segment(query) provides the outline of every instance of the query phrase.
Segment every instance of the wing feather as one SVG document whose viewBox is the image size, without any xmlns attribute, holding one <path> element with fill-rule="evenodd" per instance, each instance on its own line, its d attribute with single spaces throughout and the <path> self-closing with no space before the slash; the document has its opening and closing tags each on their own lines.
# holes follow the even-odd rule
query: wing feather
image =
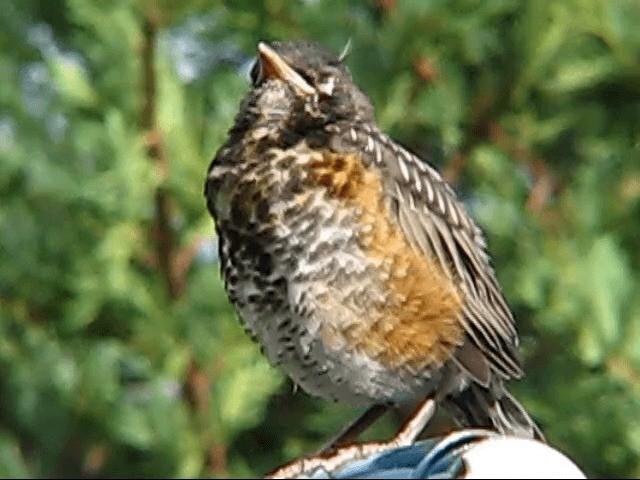
<svg viewBox="0 0 640 480">
<path fill-rule="evenodd" d="M 374 143 L 375 148 L 366 148 L 367 161 L 377 163 L 383 171 L 391 211 L 412 247 L 429 256 L 435 256 L 442 265 L 446 273 L 458 286 L 464 297 L 465 302 L 462 321 L 467 334 L 473 343 L 488 359 L 494 372 L 506 379 L 522 375 L 517 349 L 518 339 L 514 319 L 499 285 L 486 250 L 486 243 L 482 232 L 470 216 L 451 188 L 430 165 L 397 145 L 384 134 L 369 129 L 357 132 L 357 142 L 366 145 Z"/>
</svg>

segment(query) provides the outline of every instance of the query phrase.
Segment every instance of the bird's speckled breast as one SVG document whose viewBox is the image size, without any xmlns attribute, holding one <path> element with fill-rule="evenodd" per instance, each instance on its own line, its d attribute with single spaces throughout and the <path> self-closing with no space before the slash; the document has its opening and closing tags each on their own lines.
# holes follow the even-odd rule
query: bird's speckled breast
<svg viewBox="0 0 640 480">
<path fill-rule="evenodd" d="M 388 214 L 379 171 L 366 168 L 358 155 L 339 155 L 334 152 L 313 150 L 302 142 L 288 150 L 269 149 L 260 153 L 243 151 L 244 162 L 213 167 L 210 176 L 218 187 L 213 197 L 217 226 L 221 241 L 221 266 L 228 293 L 249 331 L 259 340 L 272 363 L 281 365 L 294 380 L 312 394 L 363 404 L 375 401 L 403 399 L 432 388 L 430 373 L 446 361 L 461 341 L 463 334 L 458 318 L 461 298 L 440 276 L 444 274 L 434 263 L 414 252 L 391 221 Z"/>
</svg>

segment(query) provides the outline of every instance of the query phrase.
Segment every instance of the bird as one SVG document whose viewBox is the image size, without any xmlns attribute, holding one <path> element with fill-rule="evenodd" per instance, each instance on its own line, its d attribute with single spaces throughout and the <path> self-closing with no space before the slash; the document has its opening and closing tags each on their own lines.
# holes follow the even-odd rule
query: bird
<svg viewBox="0 0 640 480">
<path fill-rule="evenodd" d="M 433 165 L 394 141 L 377 126 L 373 103 L 354 81 L 343 57 L 312 40 L 260 42 L 251 72 L 251 84 L 225 140 L 211 161 L 205 181 L 206 206 L 213 217 L 219 246 L 220 271 L 227 294 L 249 335 L 258 342 L 271 363 L 280 367 L 295 383 L 311 395 L 366 408 L 372 419 L 389 408 L 429 400 L 447 409 L 460 426 L 487 428 L 505 434 L 544 440 L 541 430 L 507 388 L 507 383 L 523 376 L 515 321 L 496 277 L 483 232 L 454 191 Z"/>
</svg>

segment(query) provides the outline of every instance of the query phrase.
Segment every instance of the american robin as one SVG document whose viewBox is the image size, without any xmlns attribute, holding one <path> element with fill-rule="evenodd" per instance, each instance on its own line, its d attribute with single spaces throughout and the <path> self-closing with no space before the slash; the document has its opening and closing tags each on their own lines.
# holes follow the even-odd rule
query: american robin
<svg viewBox="0 0 640 480">
<path fill-rule="evenodd" d="M 514 319 L 492 269 L 482 232 L 453 191 L 433 167 L 392 140 L 378 129 L 370 99 L 357 87 L 340 57 L 314 42 L 259 43 L 257 60 L 251 71 L 252 88 L 243 100 L 228 138 L 211 163 L 205 187 L 208 208 L 214 218 L 219 241 L 221 272 L 229 297 L 251 335 L 257 339 L 271 362 L 282 367 L 295 383 L 311 394 L 359 405 L 397 405 L 428 397 L 449 408 L 460 425 L 484 427 L 520 436 L 543 438 L 537 426 L 504 385 L 509 379 L 522 377 Z"/>
</svg>

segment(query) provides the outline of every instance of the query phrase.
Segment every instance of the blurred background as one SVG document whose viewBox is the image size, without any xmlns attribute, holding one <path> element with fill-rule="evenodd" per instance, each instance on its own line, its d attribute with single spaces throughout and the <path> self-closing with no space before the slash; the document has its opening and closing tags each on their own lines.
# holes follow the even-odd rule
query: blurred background
<svg viewBox="0 0 640 480">
<path fill-rule="evenodd" d="M 497 274 L 518 320 L 526 377 L 510 388 L 543 427 L 549 442 L 570 456 L 589 476 L 640 477 L 640 4 L 635 0 L 557 0 L 553 2 L 522 2 L 515 0 L 404 1 L 286 0 L 2 0 L 0 19 L 0 477 L 204 477 L 260 475 L 294 457 L 313 451 L 361 410 L 308 397 L 269 365 L 244 333 L 226 299 L 219 279 L 214 226 L 205 208 L 203 186 L 209 161 L 222 142 L 248 85 L 247 76 L 259 40 L 311 38 L 339 53 L 350 38 L 353 48 L 347 62 L 359 86 L 373 98 L 381 128 L 441 169 L 486 231 Z M 393 433 L 399 419 L 390 415 L 365 438 L 385 438 Z M 432 435 L 453 427 L 441 414 L 427 432 Z"/>
</svg>

